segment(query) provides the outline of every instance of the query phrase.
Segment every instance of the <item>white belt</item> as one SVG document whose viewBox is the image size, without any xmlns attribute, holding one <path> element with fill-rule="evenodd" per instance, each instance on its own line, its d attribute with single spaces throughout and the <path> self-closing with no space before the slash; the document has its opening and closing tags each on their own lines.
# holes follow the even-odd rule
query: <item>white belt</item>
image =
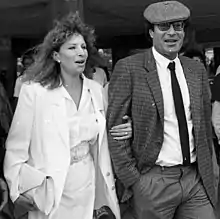
<svg viewBox="0 0 220 219">
<path fill-rule="evenodd" d="M 90 150 L 90 146 L 89 142 L 82 142 L 77 145 L 72 147 L 70 151 L 70 157 L 71 155 L 70 164 L 73 165 L 71 164 L 79 162 L 81 161 L 87 157 L 90 153 L 89 154 Z"/>
</svg>

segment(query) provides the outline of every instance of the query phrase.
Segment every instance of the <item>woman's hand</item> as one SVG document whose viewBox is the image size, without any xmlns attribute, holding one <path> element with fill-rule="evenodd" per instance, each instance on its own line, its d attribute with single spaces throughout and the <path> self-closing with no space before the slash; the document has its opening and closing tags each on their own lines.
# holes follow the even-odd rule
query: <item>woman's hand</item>
<svg viewBox="0 0 220 219">
<path fill-rule="evenodd" d="M 27 212 L 29 211 L 33 211 L 38 210 L 38 208 L 34 202 L 34 201 L 24 195 L 21 194 L 15 201 L 14 204 L 20 206 L 22 206 Z"/>
<path fill-rule="evenodd" d="M 7 203 L 8 201 L 8 190 L 6 182 L 1 178 L 0 179 L 0 191 L 2 199 L 2 203 L 0 203 L 0 211 L 2 211 L 2 210 Z"/>
<path fill-rule="evenodd" d="M 121 119 L 126 120 L 127 120 L 127 123 L 122 124 L 112 127 L 110 131 L 109 131 L 110 133 L 113 137 L 113 139 L 118 140 L 124 140 L 128 139 L 132 137 L 132 121 L 130 117 L 126 115 Z"/>
</svg>

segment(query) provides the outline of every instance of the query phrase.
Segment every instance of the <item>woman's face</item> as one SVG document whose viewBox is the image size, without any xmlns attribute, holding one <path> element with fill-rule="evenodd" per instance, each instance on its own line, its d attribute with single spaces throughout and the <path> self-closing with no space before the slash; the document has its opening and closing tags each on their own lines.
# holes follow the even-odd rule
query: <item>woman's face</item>
<svg viewBox="0 0 220 219">
<path fill-rule="evenodd" d="M 77 33 L 75 33 L 61 46 L 59 52 L 55 52 L 55 60 L 60 63 L 61 73 L 61 74 L 65 74 L 78 75 L 84 71 L 88 54 L 85 41 L 83 36 Z"/>
</svg>

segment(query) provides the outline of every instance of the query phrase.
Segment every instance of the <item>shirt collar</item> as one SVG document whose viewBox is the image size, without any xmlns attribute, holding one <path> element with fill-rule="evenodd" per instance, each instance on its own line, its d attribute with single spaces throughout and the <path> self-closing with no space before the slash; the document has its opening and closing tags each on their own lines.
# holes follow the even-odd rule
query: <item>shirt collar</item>
<svg viewBox="0 0 220 219">
<path fill-rule="evenodd" d="M 89 84 L 88 79 L 84 76 L 86 75 L 82 74 L 80 76 L 83 80 L 83 84 L 82 93 L 87 90 L 88 92 L 89 90 Z M 71 99 L 72 101 L 72 99 L 67 91 L 63 85 L 61 85 L 61 91 L 64 98 Z"/>
<path fill-rule="evenodd" d="M 153 55 L 156 61 L 156 64 L 160 66 L 162 66 L 166 68 L 168 68 L 166 67 L 170 64 L 169 63 L 174 61 L 176 64 L 179 59 L 178 56 L 173 60 L 172 61 L 168 59 L 162 55 L 158 52 L 156 50 L 154 46 L 152 49 Z"/>
</svg>

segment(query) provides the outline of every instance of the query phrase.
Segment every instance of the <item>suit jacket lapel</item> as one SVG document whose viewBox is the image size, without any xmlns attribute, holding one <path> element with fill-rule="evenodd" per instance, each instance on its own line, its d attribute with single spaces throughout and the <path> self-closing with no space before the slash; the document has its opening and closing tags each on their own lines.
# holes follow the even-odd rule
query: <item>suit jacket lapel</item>
<svg viewBox="0 0 220 219">
<path fill-rule="evenodd" d="M 145 75 L 147 80 L 148 86 L 149 86 L 154 98 L 159 114 L 159 115 L 163 125 L 164 121 L 164 108 L 162 92 L 158 75 L 156 65 L 155 60 L 153 56 L 152 49 L 148 50 L 144 53 L 144 67 L 145 67 L 147 71 Z"/>
<path fill-rule="evenodd" d="M 190 109 L 192 114 L 194 130 L 194 131 L 196 135 L 197 131 L 195 128 L 200 121 L 200 111 L 199 106 L 200 108 L 200 103 L 201 94 L 200 87 L 198 82 L 199 78 L 198 79 L 197 73 L 196 75 L 193 69 L 189 64 L 189 63 L 186 58 L 179 56 L 183 69 L 183 70 L 186 80 L 189 92 L 190 100 Z"/>
</svg>

